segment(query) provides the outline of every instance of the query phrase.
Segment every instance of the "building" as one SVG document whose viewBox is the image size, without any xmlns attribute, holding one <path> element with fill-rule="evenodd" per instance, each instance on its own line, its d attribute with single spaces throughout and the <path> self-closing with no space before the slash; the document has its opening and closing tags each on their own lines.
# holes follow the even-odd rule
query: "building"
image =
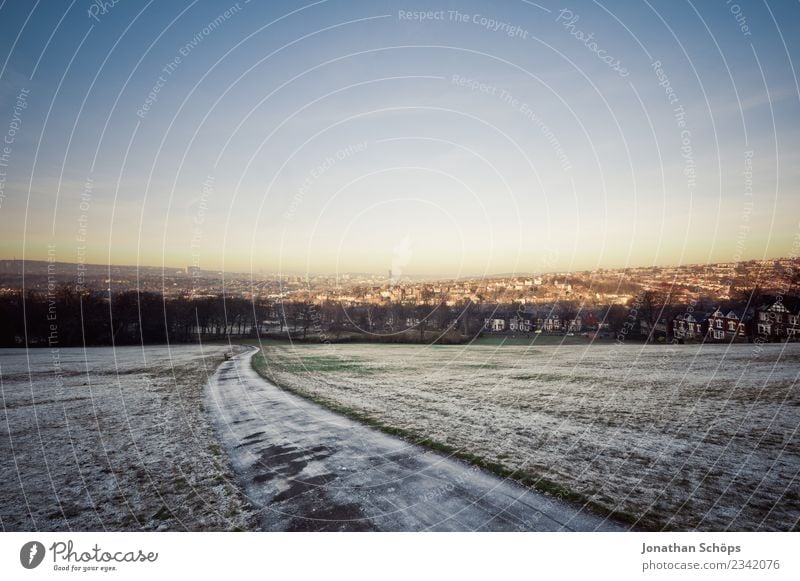
<svg viewBox="0 0 800 581">
<path fill-rule="evenodd" d="M 797 340 L 799 335 L 800 323 L 797 309 L 789 309 L 783 300 L 774 302 L 770 305 L 764 305 L 758 308 L 756 312 L 756 320 L 755 335 L 762 340 L 769 341 L 774 341 Z"/>
<path fill-rule="evenodd" d="M 545 333 L 558 333 L 562 331 L 562 322 L 559 316 L 553 312 L 543 317 L 538 317 L 536 325 L 538 329 Z"/>
<path fill-rule="evenodd" d="M 533 324 L 531 319 L 523 317 L 522 315 L 517 314 L 510 317 L 508 323 L 508 327 L 510 331 L 515 332 L 530 333 L 533 329 Z"/>
<path fill-rule="evenodd" d="M 703 325 L 703 316 L 700 321 L 692 313 L 682 313 L 673 318 L 672 323 L 672 334 L 673 338 L 681 342 L 688 342 L 701 340 L 704 336 Z"/>
<path fill-rule="evenodd" d="M 740 342 L 748 340 L 748 335 L 744 318 L 732 310 L 725 314 L 718 307 L 712 314 L 708 316 L 706 323 L 706 341 L 713 342 Z"/>
<path fill-rule="evenodd" d="M 503 317 L 491 317 L 484 319 L 484 329 L 491 332 L 502 332 L 506 330 L 506 319 Z"/>
</svg>

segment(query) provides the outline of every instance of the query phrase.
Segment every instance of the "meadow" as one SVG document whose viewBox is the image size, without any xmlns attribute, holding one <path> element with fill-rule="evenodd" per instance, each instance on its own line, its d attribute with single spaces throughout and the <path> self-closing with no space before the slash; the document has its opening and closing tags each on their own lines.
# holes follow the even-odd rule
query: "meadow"
<svg viewBox="0 0 800 581">
<path fill-rule="evenodd" d="M 254 359 L 254 367 L 277 385 L 392 433 L 456 456 L 545 491 L 555 492 L 640 528 L 652 530 L 799 530 L 800 513 L 799 477 L 800 469 L 800 395 L 797 384 L 800 367 L 800 344 L 673 345 L 459 345 L 295 344 L 268 342 Z"/>
</svg>

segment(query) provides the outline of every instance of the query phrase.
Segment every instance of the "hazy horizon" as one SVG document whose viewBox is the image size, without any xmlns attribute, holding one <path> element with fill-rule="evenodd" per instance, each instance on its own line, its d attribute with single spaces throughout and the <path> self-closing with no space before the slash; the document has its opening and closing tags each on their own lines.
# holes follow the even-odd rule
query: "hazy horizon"
<svg viewBox="0 0 800 581">
<path fill-rule="evenodd" d="M 435 278 L 727 262 L 797 255 L 800 208 L 800 91 L 795 71 L 800 25 L 795 6 L 739 2 L 738 16 L 728 5 L 575 3 L 568 9 L 556 3 L 425 2 L 407 6 L 393 2 L 254 3 L 242 1 L 224 5 L 119 3 L 93 15 L 85 6 L 46 11 L 44 6 L 5 2 L 0 10 L 0 42 L 9 56 L 0 67 L 0 133 L 12 138 L 0 162 L 0 254 L 11 257 L 105 264 L 197 266 L 226 272 L 367 273 Z"/>
<path fill-rule="evenodd" d="M 400 279 L 406 278 L 414 280 L 453 280 L 479 278 L 495 278 L 507 276 L 531 276 L 591 272 L 595 270 L 575 269 L 573 270 L 523 270 L 511 272 L 465 273 L 457 277 L 433 274 L 429 275 L 409 272 L 403 274 Z M 302 271 L 272 271 L 264 269 L 251 271 L 223 270 L 212 268 L 202 268 L 206 272 L 219 272 L 225 274 L 271 275 L 278 276 L 342 276 L 365 275 L 378 277 L 382 276 L 389 280 L 389 273 L 361 271 L 322 272 Z M 66 264 L 71 266 L 94 267 L 157 269 L 186 272 L 191 266 L 170 265 L 138 264 L 77 263 L 66 261 L 57 261 L 57 263 Z M 634 265 L 598 267 L 599 270 L 612 271 L 632 270 L 644 268 L 687 268 L 731 263 L 722 262 L 718 263 L 699 263 L 644 265 Z M 766 262 L 782 260 L 797 260 L 797 257 L 775 256 L 762 259 L 752 259 L 757 262 Z M 29 258 L 24 260 L 31 262 L 48 262 L 47 257 L 39 259 Z M 14 258 L 6 258 L 0 257 L 0 261 L 24 261 Z M 742 260 L 735 263 L 748 263 L 752 260 Z"/>
</svg>

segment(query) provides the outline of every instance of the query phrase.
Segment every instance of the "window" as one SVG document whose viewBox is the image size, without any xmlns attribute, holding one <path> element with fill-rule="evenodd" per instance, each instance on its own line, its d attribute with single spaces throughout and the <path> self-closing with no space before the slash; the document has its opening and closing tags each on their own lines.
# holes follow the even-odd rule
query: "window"
<svg viewBox="0 0 800 581">
<path fill-rule="evenodd" d="M 723 339 L 724 337 L 724 333 L 723 331 L 715 330 L 714 333 L 714 338 L 717 339 Z"/>
<path fill-rule="evenodd" d="M 722 329 L 723 325 L 723 321 L 720 319 L 716 319 L 715 321 L 715 325 L 717 329 Z"/>
<path fill-rule="evenodd" d="M 729 331 L 735 331 L 736 329 L 736 323 L 733 321 L 729 321 L 728 326 Z"/>
</svg>

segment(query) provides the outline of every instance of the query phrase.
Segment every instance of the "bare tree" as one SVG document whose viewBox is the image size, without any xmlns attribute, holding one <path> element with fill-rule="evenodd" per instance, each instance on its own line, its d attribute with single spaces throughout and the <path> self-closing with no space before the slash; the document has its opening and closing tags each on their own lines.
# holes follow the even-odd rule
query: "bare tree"
<svg viewBox="0 0 800 581">
<path fill-rule="evenodd" d="M 656 325 L 664 315 L 664 312 L 669 303 L 669 295 L 665 292 L 653 290 L 647 290 L 642 293 L 638 311 L 639 319 L 647 324 L 647 341 L 652 343 L 655 339 Z"/>
</svg>

